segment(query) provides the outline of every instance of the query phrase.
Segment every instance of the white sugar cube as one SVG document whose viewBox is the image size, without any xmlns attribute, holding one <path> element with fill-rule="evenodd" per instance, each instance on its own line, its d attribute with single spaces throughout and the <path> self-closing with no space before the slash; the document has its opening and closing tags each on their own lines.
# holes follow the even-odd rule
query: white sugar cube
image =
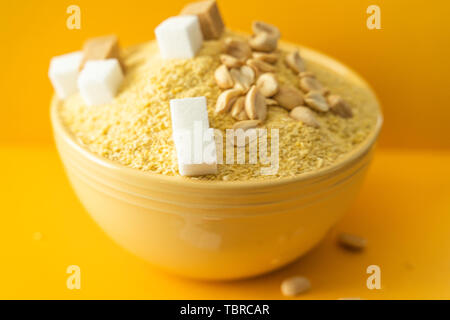
<svg viewBox="0 0 450 320">
<path fill-rule="evenodd" d="M 179 169 L 179 173 L 184 176 L 191 176 L 211 174 L 217 173 L 217 156 L 213 129 L 209 128 L 208 116 L 205 97 L 193 97 L 195 98 L 175 99 L 170 100 L 170 105 L 172 122 L 173 134 L 177 154 Z"/>
<path fill-rule="evenodd" d="M 77 84 L 77 80 L 79 68 L 83 55 L 81 51 L 66 54 L 59 56 L 53 57 L 50 62 L 50 65 L 48 74 L 52 84 L 56 93 L 60 99 L 64 99 L 78 91 Z"/>
<path fill-rule="evenodd" d="M 193 98 L 175 99 L 170 100 L 173 131 L 182 130 L 189 130 L 193 129 L 195 121 L 200 121 L 204 128 L 209 128 L 209 122 L 207 110 L 207 103 L 205 97 L 191 97 Z"/>
<path fill-rule="evenodd" d="M 193 15 L 187 15 L 183 16 L 178 16 L 169 18 L 162 22 L 155 30 L 156 37 L 161 55 L 165 59 L 170 59 L 177 58 L 186 59 L 194 57 L 197 51 L 201 48 L 203 41 L 203 35 L 201 31 L 200 24 L 197 16 Z"/>
<path fill-rule="evenodd" d="M 86 63 L 78 78 L 78 85 L 80 93 L 86 104 L 90 106 L 108 103 L 114 99 L 115 95 L 123 80 L 123 76 L 120 65 L 117 59 L 107 59 L 103 60 L 93 60 L 86 62 Z"/>
</svg>

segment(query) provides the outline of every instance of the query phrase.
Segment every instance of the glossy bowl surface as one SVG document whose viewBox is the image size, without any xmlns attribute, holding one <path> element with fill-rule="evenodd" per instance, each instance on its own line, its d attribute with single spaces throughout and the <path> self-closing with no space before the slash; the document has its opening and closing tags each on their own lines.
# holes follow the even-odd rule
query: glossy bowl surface
<svg viewBox="0 0 450 320">
<path fill-rule="evenodd" d="M 377 107 L 379 114 L 376 128 L 363 143 L 332 166 L 295 177 L 270 181 L 208 182 L 161 175 L 132 169 L 98 156 L 79 144 L 62 122 L 58 113 L 60 103 L 55 97 L 52 101 L 51 118 L 56 144 L 70 181 L 81 202 L 100 227 L 118 244 L 154 265 L 177 274 L 200 279 L 233 279 L 254 276 L 276 269 L 298 258 L 316 245 L 347 210 L 357 195 L 370 162 L 382 122 L 381 112 L 375 95 L 367 83 L 353 71 L 339 62 L 313 50 L 301 47 L 302 57 L 327 66 L 366 90 Z M 299 47 L 284 43 L 285 48 Z"/>
</svg>

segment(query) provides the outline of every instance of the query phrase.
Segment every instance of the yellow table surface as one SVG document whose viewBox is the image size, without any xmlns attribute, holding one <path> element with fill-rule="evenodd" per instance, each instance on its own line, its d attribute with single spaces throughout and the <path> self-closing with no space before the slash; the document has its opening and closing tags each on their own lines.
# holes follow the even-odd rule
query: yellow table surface
<svg viewBox="0 0 450 320">
<path fill-rule="evenodd" d="M 276 272 L 248 280 L 228 282 L 201 282 L 172 276 L 135 257 L 113 243 L 94 222 L 83 208 L 72 191 L 56 152 L 52 147 L 1 147 L 0 152 L 1 171 L 2 217 L 0 237 L 2 258 L 0 265 L 0 298 L 51 299 L 115 298 L 126 299 L 283 299 L 278 286 L 284 278 L 294 275 L 304 275 L 312 281 L 312 289 L 298 299 L 335 299 L 349 297 L 359 297 L 363 299 L 422 298 L 450 298 L 450 152 L 378 150 L 361 193 L 351 210 L 319 246 L 300 260 Z M 335 242 L 336 234 L 342 231 L 360 234 L 368 239 L 368 247 L 363 253 L 353 253 L 340 249 Z M 366 267 L 373 264 L 380 266 L 382 289 L 369 291 L 366 286 Z M 81 290 L 69 290 L 66 286 L 66 267 L 77 264 L 81 269 Z"/>
</svg>

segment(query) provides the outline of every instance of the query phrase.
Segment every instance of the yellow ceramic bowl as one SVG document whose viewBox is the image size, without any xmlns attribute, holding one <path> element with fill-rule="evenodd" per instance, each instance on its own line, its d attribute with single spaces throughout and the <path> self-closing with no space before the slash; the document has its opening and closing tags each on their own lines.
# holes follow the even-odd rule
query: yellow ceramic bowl
<svg viewBox="0 0 450 320">
<path fill-rule="evenodd" d="M 58 114 L 59 104 L 57 99 L 52 100 L 51 116 L 56 144 L 72 185 L 80 200 L 94 219 L 108 235 L 123 247 L 154 265 L 178 274 L 201 279 L 232 279 L 253 276 L 276 269 L 300 257 L 317 244 L 347 210 L 358 193 L 373 152 L 373 148 L 382 124 L 381 110 L 375 129 L 359 147 L 332 166 L 318 171 L 287 179 L 259 182 L 205 182 L 138 171 L 97 156 L 80 145 L 63 124 Z M 370 87 L 355 73 L 340 63 L 322 54 L 306 48 L 301 48 L 303 57 L 327 66 L 366 90 L 379 110 L 378 103 Z"/>
</svg>

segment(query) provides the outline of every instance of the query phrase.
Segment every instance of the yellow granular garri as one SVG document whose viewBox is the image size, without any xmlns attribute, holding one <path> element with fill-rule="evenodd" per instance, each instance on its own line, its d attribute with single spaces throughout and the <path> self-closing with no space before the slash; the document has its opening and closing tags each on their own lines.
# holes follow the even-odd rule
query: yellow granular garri
<svg viewBox="0 0 450 320">
<path fill-rule="evenodd" d="M 222 51 L 223 39 L 227 36 L 242 37 L 227 30 L 222 38 L 216 41 L 206 41 L 195 58 L 184 60 L 161 60 L 157 45 L 154 41 L 126 49 L 123 53 L 123 58 L 126 69 L 125 79 L 114 101 L 109 104 L 90 107 L 85 105 L 80 95 L 76 94 L 65 100 L 60 107 L 60 114 L 64 123 L 81 143 L 94 153 L 132 168 L 167 175 L 178 175 L 178 165 L 172 135 L 169 101 L 175 98 L 203 96 L 207 98 L 210 123 L 211 128 L 221 129 L 225 138 L 225 130 L 231 128 L 235 121 L 229 114 L 215 115 L 214 110 L 216 101 L 221 91 L 216 84 L 214 78 L 214 71 L 220 64 L 219 55 Z M 320 81 L 334 93 L 342 96 L 352 106 L 353 118 L 345 119 L 328 112 L 317 116 L 321 125 L 318 129 L 307 126 L 289 117 L 288 111 L 280 107 L 269 107 L 267 119 L 264 126 L 270 132 L 271 127 L 279 129 L 279 169 L 276 175 L 260 175 L 261 164 L 226 164 L 218 165 L 218 174 L 185 179 L 222 180 L 249 180 L 276 179 L 298 175 L 332 165 L 338 159 L 361 143 L 375 127 L 378 110 L 365 90 L 327 68 L 306 60 L 307 70 L 313 72 Z M 276 65 L 276 75 L 280 84 L 290 84 L 298 88 L 298 76 L 284 64 L 285 51 L 279 48 L 280 58 Z"/>
</svg>

